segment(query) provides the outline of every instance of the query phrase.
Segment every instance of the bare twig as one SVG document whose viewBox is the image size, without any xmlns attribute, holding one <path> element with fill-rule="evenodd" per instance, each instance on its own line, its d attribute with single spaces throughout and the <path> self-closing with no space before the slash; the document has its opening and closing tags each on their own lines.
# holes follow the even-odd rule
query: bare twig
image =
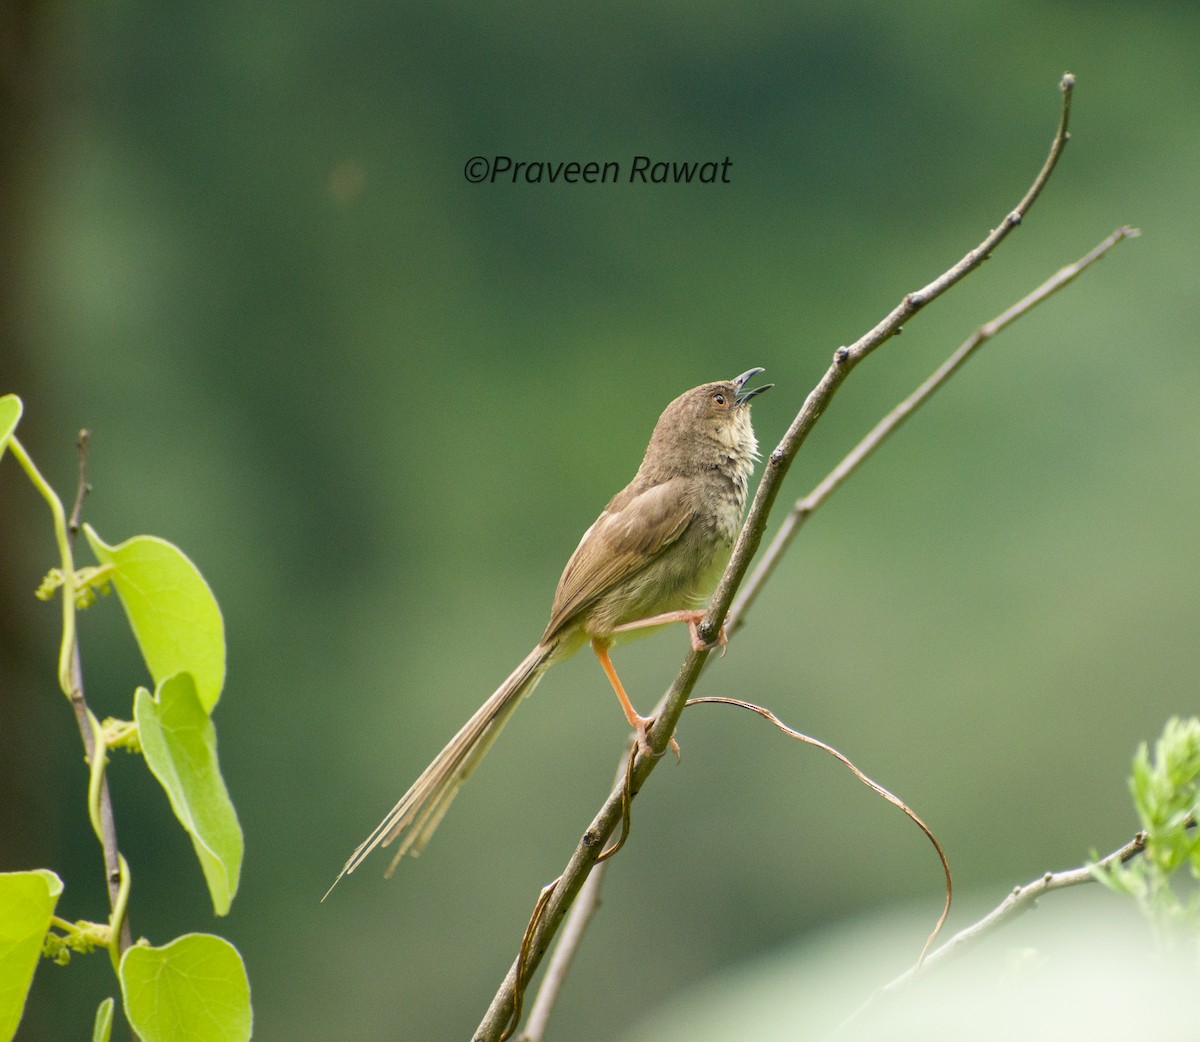
<svg viewBox="0 0 1200 1042">
<path fill-rule="evenodd" d="M 1059 83 L 1063 96 L 1059 123 L 1045 162 L 1022 200 L 979 244 L 945 272 L 919 290 L 908 293 L 884 319 L 852 345 L 838 348 L 827 372 L 810 394 L 778 447 L 769 456 L 765 472 L 729 564 L 710 603 L 708 613 L 698 629 L 700 638 L 710 642 L 716 637 L 765 530 L 766 517 L 772 507 L 785 474 L 803 442 L 846 377 L 859 362 L 897 332 L 904 323 L 980 265 L 1024 217 L 1048 181 L 1069 138 L 1068 124 L 1075 77 L 1067 72 Z"/>
<path fill-rule="evenodd" d="M 520 1042 L 542 1042 L 550 1014 L 558 998 L 574 958 L 589 924 L 599 908 L 601 887 L 605 870 L 605 863 L 617 850 L 611 847 L 598 861 L 586 880 L 571 908 L 550 956 L 550 960 L 529 1013 L 525 1029 L 520 1036 Z M 624 785 L 633 762 L 629 756 L 622 756 L 615 781 Z M 623 825 L 623 832 L 627 834 L 629 823 L 627 818 Z"/>
<path fill-rule="evenodd" d="M 1007 921 L 1020 915 L 1034 906 L 1038 898 L 1050 892 L 1096 881 L 1096 873 L 1126 862 L 1143 853 L 1147 839 L 1146 832 L 1139 832 L 1127 843 L 1094 864 L 1057 872 L 1048 872 L 1025 885 L 1015 887 L 999 905 L 980 920 L 958 932 L 925 958 L 873 994 L 841 1027 L 849 1025 L 882 997 L 906 985 L 919 973 L 928 971 L 949 957 L 981 939 Z"/>
<path fill-rule="evenodd" d="M 1138 235 L 1138 230 L 1121 226 L 1075 263 L 1066 265 L 1034 291 L 977 330 L 929 378 L 885 416 L 810 493 L 797 502 L 734 602 L 727 617 L 726 629 L 731 635 L 745 623 L 746 612 L 795 536 L 800 526 L 895 429 L 951 377 L 979 347 L 1074 279 L 1121 240 Z M 567 917 L 521 1038 L 523 1042 L 539 1042 L 544 1035 L 546 1022 L 588 924 L 596 912 L 603 869 L 598 865 L 582 888 Z M 919 819 L 914 818 L 936 847 L 948 882 L 947 899 L 942 913 L 922 952 L 927 952 L 946 921 L 950 900 L 950 877 L 944 854 L 934 837 Z M 842 760 L 839 753 L 818 740 L 800 734 L 782 724 L 764 708 L 746 704 L 746 708 L 765 716 L 788 733 L 827 750 Z M 850 762 L 843 760 L 856 774 L 910 814 L 909 808 L 864 776 Z M 714 698 L 692 699 L 686 705 L 710 701 L 738 701 Z"/>
<path fill-rule="evenodd" d="M 852 761 L 837 749 L 818 739 L 798 731 L 785 724 L 773 713 L 764 707 L 739 699 L 721 696 L 707 696 L 689 699 L 685 706 L 701 704 L 726 704 L 746 709 L 767 720 L 782 732 L 795 739 L 820 749 L 835 758 L 849 770 L 865 785 L 898 808 L 918 826 L 934 847 L 943 870 L 945 883 L 945 897 L 942 910 L 919 955 L 917 965 L 921 965 L 948 918 L 952 902 L 953 884 L 950 866 L 942 845 L 928 826 L 904 801 L 860 770 Z"/>
<path fill-rule="evenodd" d="M 565 922 L 550 958 L 535 999 L 530 1008 L 526 1026 L 520 1037 L 521 1042 L 540 1042 L 544 1037 L 549 1017 L 558 998 L 574 958 L 589 924 L 599 908 L 601 887 L 605 870 L 604 864 L 598 864 L 588 876 L 575 901 Z"/>
<path fill-rule="evenodd" d="M 526 988 L 536 962 L 531 962 L 530 953 L 546 907 L 563 877 L 561 876 L 542 888 L 524 933 L 514 969 L 513 1005 L 509 1018 L 499 1037 L 499 1042 L 505 1042 L 519 1026 Z M 637 758 L 637 745 L 631 743 L 628 754 L 623 760 L 618 776 L 622 791 L 621 830 L 617 839 L 596 857 L 589 880 L 595 875 L 603 863 L 618 853 L 628 838 L 631 822 L 631 814 L 633 769 Z M 548 993 L 541 1017 L 547 1020 L 561 982 L 552 986 L 553 994 Z M 567 950 L 559 972 L 564 975 L 573 957 L 573 950 Z M 577 922 L 575 928 L 578 933 L 575 944 L 581 939 L 590 915 L 585 920 Z M 572 909 L 578 908 L 578 900 L 571 904 Z"/>
<path fill-rule="evenodd" d="M 893 408 L 808 494 L 797 501 L 733 602 L 726 620 L 726 634 L 733 635 L 745 622 L 746 614 L 798 531 L 808 518 L 846 479 L 872 453 L 920 406 L 929 398 L 986 342 L 1073 280 L 1087 268 L 1100 259 L 1121 240 L 1141 234 L 1137 229 L 1121 226 L 1077 261 L 1062 268 L 1031 293 L 979 328 L 932 374 L 906 398 Z"/>
<path fill-rule="evenodd" d="M 852 345 L 836 349 L 829 369 L 811 392 L 783 438 L 770 456 L 731 558 L 698 631 L 702 640 L 714 642 L 763 536 L 766 521 L 787 470 L 813 426 L 853 367 L 892 335 L 917 312 L 975 269 L 1023 218 L 1049 178 L 1068 139 L 1068 124 L 1074 77 L 1066 73 L 1060 83 L 1063 97 L 1059 123 L 1045 163 L 1020 202 L 974 249 L 922 289 L 908 293 L 884 319 Z M 637 755 L 629 775 L 629 796 L 620 784 L 610 794 L 583 835 L 549 897 L 544 900 L 519 955 L 507 973 L 473 1037 L 478 1042 L 495 1042 L 509 1028 L 524 981 L 536 968 L 598 858 L 604 842 L 628 805 L 628 798 L 636 794 L 668 746 L 684 706 L 707 660 L 708 650 L 692 650 L 685 659 L 646 738 L 654 755 Z"/>
<path fill-rule="evenodd" d="M 90 431 L 81 428 L 76 441 L 78 460 L 78 479 L 75 499 L 68 523 L 68 533 L 73 543 L 80 529 L 82 512 L 84 501 L 91 488 L 86 479 L 87 454 L 90 437 Z"/>
</svg>

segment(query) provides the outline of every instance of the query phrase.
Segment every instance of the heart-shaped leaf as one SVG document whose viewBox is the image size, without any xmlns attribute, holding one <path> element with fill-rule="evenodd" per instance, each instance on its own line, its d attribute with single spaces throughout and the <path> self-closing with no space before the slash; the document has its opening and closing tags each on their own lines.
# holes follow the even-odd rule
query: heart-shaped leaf
<svg viewBox="0 0 1200 1042">
<path fill-rule="evenodd" d="M 111 577 L 151 675 L 156 685 L 172 675 L 186 671 L 192 674 L 200 701 L 206 712 L 211 712 L 219 697 L 225 677 L 225 642 L 222 616 L 214 596 L 196 566 L 175 545 L 154 536 L 136 536 L 114 547 L 105 544 L 90 526 L 85 524 L 83 529 L 97 560 L 112 567 Z"/>
<path fill-rule="evenodd" d="M 252 1019 L 249 984 L 240 954 L 226 939 L 206 934 L 187 934 L 161 947 L 134 945 L 126 950 L 120 962 L 119 972 L 126 1015 L 135 1032 L 146 1042 L 243 1042 L 251 1037 Z"/>
</svg>

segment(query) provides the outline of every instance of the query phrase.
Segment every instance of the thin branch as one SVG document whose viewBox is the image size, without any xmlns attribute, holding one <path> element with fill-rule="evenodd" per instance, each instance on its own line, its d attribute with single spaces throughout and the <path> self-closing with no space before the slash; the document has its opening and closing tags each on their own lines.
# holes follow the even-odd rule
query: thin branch
<svg viewBox="0 0 1200 1042">
<path fill-rule="evenodd" d="M 541 1042 L 545 1034 L 547 1023 L 586 931 L 600 904 L 600 891 L 605 871 L 605 863 L 616 851 L 611 851 L 600 859 L 588 876 L 571 908 L 558 938 L 529 1013 L 525 1028 L 520 1037 L 520 1042 Z M 630 766 L 629 757 L 623 755 L 619 765 L 615 782 L 623 784 Z"/>
<path fill-rule="evenodd" d="M 616 852 L 614 847 L 605 848 L 605 842 L 620 822 L 628 817 L 628 804 L 657 762 L 657 757 L 637 755 L 629 760 L 630 768 L 614 788 L 583 834 L 561 875 L 543 891 L 516 959 L 508 971 L 473 1039 L 497 1042 L 509 1032 L 516 1008 L 516 1003 L 529 977 L 536 969 L 588 876 L 598 862 Z M 689 656 L 688 662 L 697 657 L 703 662 L 702 656 Z"/>
<path fill-rule="evenodd" d="M 603 863 L 596 866 L 588 876 L 573 905 L 552 953 L 534 1001 L 531 1005 L 525 1029 L 520 1037 L 521 1042 L 540 1042 L 544 1037 L 549 1017 L 559 996 L 584 935 L 600 904 L 600 894 L 605 868 Z"/>
<path fill-rule="evenodd" d="M 762 538 L 767 516 L 775 501 L 782 479 L 805 439 L 846 377 L 859 362 L 897 332 L 906 321 L 978 267 L 1021 221 L 1041 192 L 1055 168 L 1069 138 L 1068 125 L 1075 78 L 1069 72 L 1061 78 L 1062 103 L 1060 119 L 1045 162 L 1021 201 L 981 242 L 954 265 L 924 287 L 906 295 L 884 319 L 852 345 L 835 350 L 831 366 L 809 396 L 778 447 L 770 454 L 765 472 L 729 564 L 712 599 L 705 619 L 699 626 L 699 637 L 710 642 L 715 638 Z"/>
<path fill-rule="evenodd" d="M 497 1042 L 505 1042 L 519 1026 L 522 1013 L 525 992 L 536 963 L 529 958 L 534 939 L 541 924 L 543 914 L 563 877 L 559 876 L 542 889 L 526 927 L 513 971 L 513 1007 Z M 637 758 L 638 746 L 632 742 L 628 754 L 624 759 L 618 774 L 622 793 L 621 816 L 621 830 L 617 839 L 597 856 L 587 879 L 591 880 L 606 861 L 620 851 L 628 837 L 631 826 L 632 783 L 634 766 Z M 581 938 L 587 922 L 577 923 L 578 937 L 576 944 Z M 567 966 L 573 957 L 573 952 L 565 955 Z M 573 910 L 579 907 L 577 900 L 570 905 Z M 542 1015 L 548 1019 L 548 1007 Z M 560 972 L 567 972 L 565 964 Z M 551 1006 L 555 999 L 549 998 Z"/>
<path fill-rule="evenodd" d="M 82 511 L 85 498 L 91 491 L 91 486 L 86 479 L 87 454 L 90 437 L 90 431 L 81 428 L 76 441 L 78 460 L 78 477 L 76 494 L 68 525 L 68 531 L 72 544 L 80 531 Z"/>
<path fill-rule="evenodd" d="M 789 467 L 813 426 L 853 367 L 897 331 L 903 322 L 974 270 L 1023 218 L 1049 178 L 1068 139 L 1068 124 L 1074 77 L 1068 73 L 1061 79 L 1062 103 L 1059 122 L 1046 161 L 1019 204 L 972 251 L 922 289 L 909 293 L 879 324 L 849 347 L 839 347 L 828 370 L 807 398 L 778 447 L 771 453 L 731 558 L 698 631 L 702 640 L 714 642 L 763 536 L 767 518 Z M 474 1035 L 475 1042 L 495 1042 L 509 1028 L 523 980 L 536 969 L 601 852 L 602 845 L 620 819 L 626 800 L 624 784 L 613 789 L 579 842 L 556 886 L 531 924 L 536 923 L 516 962 L 511 966 Z M 655 755 L 637 755 L 630 772 L 629 787 L 632 796 L 638 792 L 668 746 L 684 706 L 707 660 L 708 650 L 693 650 L 687 655 L 646 738 Z"/>
<path fill-rule="evenodd" d="M 928 971 L 949 957 L 981 939 L 1004 923 L 1031 909 L 1039 898 L 1047 893 L 1096 881 L 1096 873 L 1126 862 L 1141 854 L 1146 847 L 1147 833 L 1139 832 L 1127 843 L 1094 864 L 1057 872 L 1049 872 L 1023 886 L 1018 886 L 994 909 L 977 922 L 961 930 L 925 958 L 876 992 L 839 1027 L 844 1028 L 855 1020 L 882 997 L 910 983 L 919 973 Z"/>
<path fill-rule="evenodd" d="M 949 916 L 953 892 L 953 884 L 950 866 L 943 847 L 933 832 L 925 823 L 904 801 L 860 770 L 852 761 L 837 749 L 821 740 L 798 731 L 785 724 L 773 713 L 764 707 L 739 699 L 722 696 L 707 696 L 687 700 L 686 707 L 701 704 L 727 704 L 748 710 L 767 720 L 788 736 L 822 750 L 840 762 L 863 784 L 898 808 L 913 822 L 917 825 L 935 849 L 944 874 L 945 886 L 945 897 L 942 910 L 919 955 L 917 965 L 921 965 Z"/>
<path fill-rule="evenodd" d="M 1122 225 L 1077 261 L 1062 268 L 1031 293 L 979 328 L 932 374 L 906 398 L 893 408 L 808 494 L 797 501 L 735 599 L 726 620 L 726 632 L 732 636 L 745 622 L 746 614 L 803 524 L 881 444 L 919 407 L 927 400 L 985 343 L 1069 283 L 1121 241 L 1141 234 L 1137 229 Z"/>
</svg>

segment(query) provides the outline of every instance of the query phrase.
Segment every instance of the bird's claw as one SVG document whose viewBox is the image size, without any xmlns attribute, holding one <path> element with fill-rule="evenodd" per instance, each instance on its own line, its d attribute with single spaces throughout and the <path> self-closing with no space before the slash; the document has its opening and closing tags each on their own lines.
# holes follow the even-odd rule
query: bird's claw
<svg viewBox="0 0 1200 1042">
<path fill-rule="evenodd" d="M 665 750 L 655 750 L 651 745 L 648 738 L 648 730 L 654 721 L 655 717 L 646 717 L 639 720 L 635 730 L 638 753 L 656 759 L 662 756 Z M 669 747 L 675 755 L 677 764 L 681 762 L 681 749 L 673 734 L 669 740 Z"/>
<path fill-rule="evenodd" d="M 712 642 L 704 642 L 699 633 L 699 625 L 700 619 L 689 620 L 689 630 L 691 638 L 691 646 L 694 651 L 708 651 L 720 647 L 720 654 L 723 658 L 727 651 L 729 640 L 724 624 L 720 628 L 716 640 Z"/>
</svg>

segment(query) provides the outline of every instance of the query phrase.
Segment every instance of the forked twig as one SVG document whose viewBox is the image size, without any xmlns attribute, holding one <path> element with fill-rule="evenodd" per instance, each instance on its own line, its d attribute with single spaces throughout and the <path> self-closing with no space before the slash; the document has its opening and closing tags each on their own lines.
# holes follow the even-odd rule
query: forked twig
<svg viewBox="0 0 1200 1042">
<path fill-rule="evenodd" d="M 716 637 L 765 531 L 766 520 L 781 486 L 782 479 L 804 441 L 842 383 L 857 364 L 897 332 L 904 323 L 978 267 L 1022 220 L 1041 192 L 1055 168 L 1069 138 L 1069 118 L 1075 77 L 1068 72 L 1061 78 L 1062 103 L 1059 122 L 1044 164 L 1020 202 L 979 244 L 925 287 L 906 294 L 885 318 L 853 344 L 838 348 L 826 373 L 811 392 L 777 448 L 768 457 L 766 468 L 730 561 L 711 600 L 705 620 L 699 626 L 699 638 L 712 642 Z"/>
<path fill-rule="evenodd" d="M 499 1038 L 499 1042 L 506 1042 L 519 1024 L 530 973 L 530 953 L 533 940 L 546 906 L 562 878 L 561 875 L 542 889 L 526 927 L 518 953 L 516 966 L 512 1013 Z M 633 744 L 621 770 L 622 801 L 621 833 L 615 842 L 597 856 L 593 872 L 589 874 L 588 881 L 596 880 L 595 885 L 598 889 L 597 871 L 600 865 L 619 852 L 627 839 L 631 825 L 632 781 L 633 768 L 636 760 L 637 746 Z M 573 955 L 573 949 L 569 948 L 562 953 L 560 973 L 555 977 L 554 992 L 546 992 L 545 1002 L 539 1002 L 539 1019 L 543 1026 Z M 577 928 L 581 937 L 585 924 L 581 924 Z"/>
<path fill-rule="evenodd" d="M 918 387 L 894 408 L 805 496 L 797 500 L 732 604 L 726 620 L 726 631 L 730 636 L 744 625 L 747 612 L 803 524 L 844 482 L 910 415 L 936 392 L 985 343 L 1076 278 L 1121 241 L 1140 235 L 1139 229 L 1123 226 L 1114 231 L 1080 259 L 1063 267 L 1036 289 L 979 328 Z"/>
<path fill-rule="evenodd" d="M 1068 73 L 1061 79 L 1062 104 L 1058 126 L 1044 164 L 1018 205 L 973 249 L 929 284 L 907 295 L 883 320 L 851 346 L 838 348 L 826 373 L 810 393 L 778 447 L 771 453 L 731 558 L 699 628 L 700 638 L 712 642 L 717 636 L 764 533 L 766 521 L 787 470 L 813 426 L 853 367 L 892 335 L 906 321 L 980 265 L 1020 221 L 1041 192 L 1066 145 L 1074 77 Z M 657 755 L 634 755 L 626 782 L 614 789 L 588 827 L 558 880 L 532 921 L 519 956 L 507 973 L 473 1037 L 479 1042 L 494 1042 L 512 1028 L 518 993 L 523 992 L 524 982 L 536 968 L 601 853 L 602 846 L 667 747 L 684 706 L 707 660 L 707 650 L 693 650 L 687 655 L 653 725 L 648 729 L 647 742 Z"/>
<path fill-rule="evenodd" d="M 939 388 L 985 343 L 1067 284 L 1102 257 L 1120 241 L 1140 234 L 1136 228 L 1120 227 L 1073 264 L 1066 265 L 1029 294 L 977 330 L 944 363 L 911 394 L 891 410 L 822 481 L 796 503 L 734 601 L 727 618 L 726 629 L 730 636 L 744 625 L 749 608 L 786 551 L 801 526 L 875 449 Z M 544 1037 L 545 1025 L 575 951 L 597 907 L 601 869 L 592 872 L 571 909 L 530 1015 L 521 1042 L 539 1042 Z M 945 922 L 944 914 L 923 948 L 923 956 Z"/>
<path fill-rule="evenodd" d="M 606 866 L 599 862 L 589 874 L 566 919 L 550 957 L 535 998 L 530 1007 L 525 1028 L 520 1037 L 520 1042 L 540 1042 L 544 1038 L 550 1014 L 555 1005 L 587 928 L 599 908 L 601 887 Z"/>
</svg>

